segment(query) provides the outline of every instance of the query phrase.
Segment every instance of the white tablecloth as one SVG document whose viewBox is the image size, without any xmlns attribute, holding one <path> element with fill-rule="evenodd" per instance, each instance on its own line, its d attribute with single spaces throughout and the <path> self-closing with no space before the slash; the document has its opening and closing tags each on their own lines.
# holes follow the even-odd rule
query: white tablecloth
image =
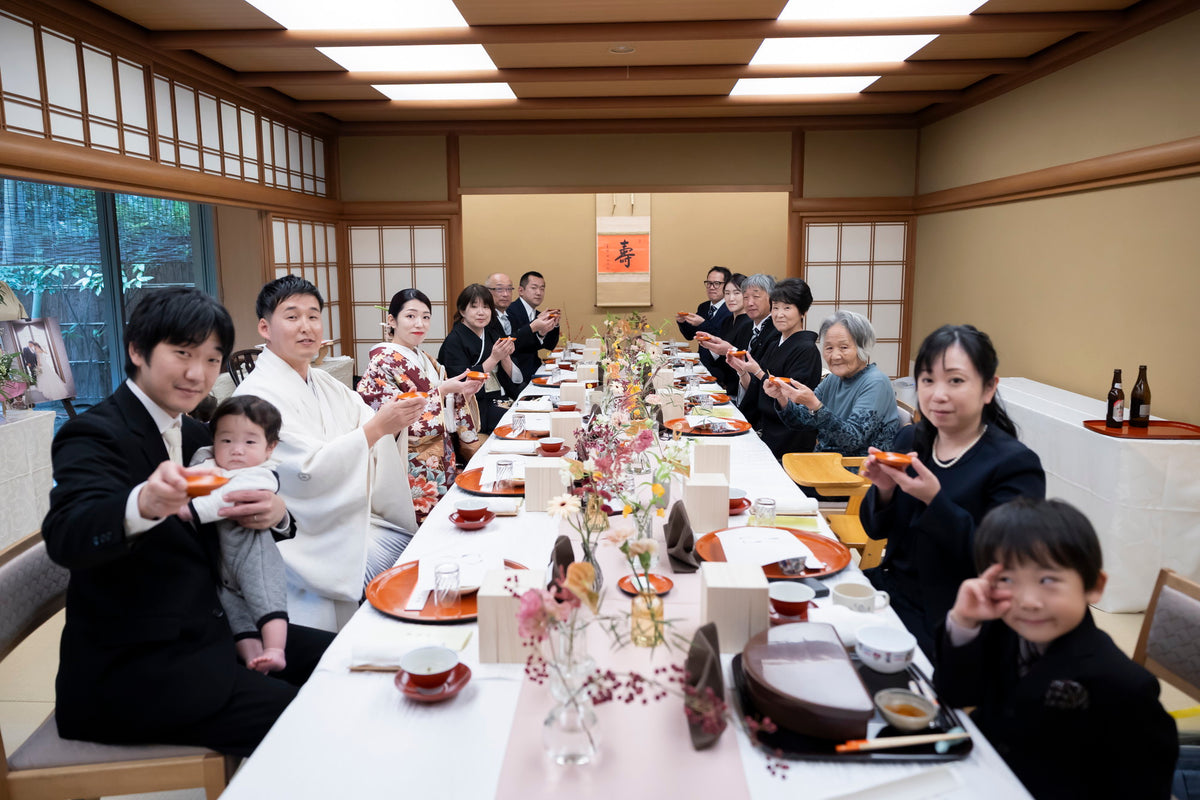
<svg viewBox="0 0 1200 800">
<path fill-rule="evenodd" d="M 453 701 L 429 707 L 409 702 L 393 687 L 393 674 L 347 672 L 358 643 L 370 643 L 373 652 L 405 625 L 364 604 L 338 636 L 315 673 L 223 795 L 224 800 L 259 800 L 263 797 L 311 798 L 362 797 L 398 793 L 406 797 L 472 800 L 496 796 L 524 673 L 522 665 L 480 664 L 475 636 L 459 656 L 473 671 L 472 681 Z M 945 767 L 792 762 L 787 781 L 769 776 L 766 760 L 739 728 L 724 735 L 737 738 L 745 784 L 751 798 L 832 798 L 904 777 L 921 776 L 948 789 L 902 796 L 1009 800 L 1029 797 L 989 744 L 971 727 L 976 743 L 970 758 Z M 400 560 L 405 562 L 440 552 L 454 553 L 464 549 L 501 555 L 539 570 L 544 568 L 560 525 L 546 514 L 523 511 L 518 517 L 499 517 L 480 532 L 464 533 L 451 526 L 447 517 L 464 494 L 455 487 L 432 512 Z M 732 484 L 788 503 L 803 496 L 753 434 L 732 438 Z M 640 763 L 601 762 L 583 770 L 621 771 L 626 786 L 637 787 L 643 771 L 672 769 L 656 759 L 652 743 Z M 642 708 L 601 706 L 601 736 L 605 713 L 630 713 L 678 717 L 678 736 L 687 736 L 677 699 L 669 699 Z M 628 602 L 612 588 L 624 571 L 614 547 L 598 548 L 610 602 Z M 665 601 L 668 618 L 673 604 L 698 602 L 699 575 L 672 575 L 677 585 Z M 554 781 L 558 769 L 542 765 L 529 773 L 529 798 L 560 792 Z M 577 775 L 569 783 L 581 797 L 597 796 L 597 787 Z M 649 658 L 649 651 L 634 649 L 612 654 L 611 658 L 626 666 L 631 658 Z M 828 581 L 866 581 L 853 565 Z M 657 649 L 654 664 L 682 660 L 682 656 Z M 592 652 L 602 666 L 610 660 L 606 648 L 593 644 Z M 900 625 L 891 608 L 878 612 L 881 622 Z M 540 725 L 533 724 L 518 734 L 541 740 Z M 478 467 L 488 450 L 484 446 L 471 464 Z M 726 657 L 727 684 L 733 686 Z M 927 672 L 931 669 L 922 655 L 920 661 Z M 831 535 L 822 518 L 822 532 Z"/>
<path fill-rule="evenodd" d="M 52 484 L 51 447 L 54 431 L 55 412 L 35 410 L 10 410 L 0 428 L 0 508 L 0 550 L 34 532 L 39 530 L 49 507 L 49 494 Z"/>
<path fill-rule="evenodd" d="M 1040 456 L 1047 478 L 1047 495 L 1070 501 L 1089 517 L 1100 539 L 1109 580 L 1099 607 L 1109 612 L 1136 612 L 1145 610 L 1159 570 L 1166 566 L 1193 580 L 1200 580 L 1200 440 L 1128 440 L 1099 434 L 1082 427 L 1083 420 L 1105 418 L 1106 402 L 1022 378 L 1002 378 L 999 392 L 1019 431 L 1019 438 Z"/>
</svg>

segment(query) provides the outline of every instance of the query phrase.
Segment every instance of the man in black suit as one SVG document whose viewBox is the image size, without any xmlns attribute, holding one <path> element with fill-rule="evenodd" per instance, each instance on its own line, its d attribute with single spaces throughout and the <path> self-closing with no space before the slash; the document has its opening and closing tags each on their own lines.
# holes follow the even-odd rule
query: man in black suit
<svg viewBox="0 0 1200 800">
<path fill-rule="evenodd" d="M 213 441 L 205 426 L 186 416 L 209 392 L 233 345 L 233 324 L 224 307 L 196 289 L 168 288 L 149 293 L 134 310 L 127 325 L 126 382 L 108 398 L 64 425 L 52 444 L 55 485 L 42 531 L 51 558 L 71 570 L 57 681 L 57 722 L 61 736 L 110 743 L 194 744 L 241 756 L 251 753 L 316 665 L 333 635 L 297 626 L 289 626 L 286 669 L 267 677 L 238 663 L 232 633 L 217 596 L 218 543 L 214 525 L 195 525 L 187 508 L 187 475 L 207 470 L 183 468 L 195 451 Z M 288 536 L 294 530 L 282 500 L 271 491 L 232 492 L 234 505 L 220 512 L 242 526 Z"/>
<path fill-rule="evenodd" d="M 543 349 L 553 350 L 558 345 L 560 313 L 558 309 L 551 309 L 543 313 L 538 308 L 544 300 L 546 281 L 539 272 L 529 271 L 521 275 L 518 298 L 509 305 L 506 312 L 517 339 L 517 346 L 513 358 L 527 381 L 532 379 L 540 364 L 539 351 Z"/>
<path fill-rule="evenodd" d="M 21 349 L 21 357 L 25 370 L 36 379 L 38 373 L 39 359 L 38 355 L 33 348 L 33 341 L 32 340 Z"/>
<path fill-rule="evenodd" d="M 708 272 L 704 282 L 708 300 L 698 305 L 696 313 L 682 316 L 677 319 L 677 325 L 682 335 L 688 340 L 693 340 L 698 331 L 713 336 L 719 336 L 725 320 L 732 316 L 724 301 L 724 289 L 732 274 L 726 267 L 714 266 Z M 701 362 L 710 373 L 715 371 L 715 356 L 709 351 L 701 347 L 699 353 Z"/>
</svg>

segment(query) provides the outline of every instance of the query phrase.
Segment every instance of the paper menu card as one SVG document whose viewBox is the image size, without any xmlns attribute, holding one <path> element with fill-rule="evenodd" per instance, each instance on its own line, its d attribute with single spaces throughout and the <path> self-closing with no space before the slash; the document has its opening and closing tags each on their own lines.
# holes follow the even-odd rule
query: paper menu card
<svg viewBox="0 0 1200 800">
<path fill-rule="evenodd" d="M 823 568 L 824 564 L 818 561 L 807 546 L 788 531 L 777 528 L 757 527 L 739 527 L 722 530 L 717 533 L 728 563 L 747 563 L 761 566 L 792 558 L 806 557 L 806 568 Z"/>
</svg>

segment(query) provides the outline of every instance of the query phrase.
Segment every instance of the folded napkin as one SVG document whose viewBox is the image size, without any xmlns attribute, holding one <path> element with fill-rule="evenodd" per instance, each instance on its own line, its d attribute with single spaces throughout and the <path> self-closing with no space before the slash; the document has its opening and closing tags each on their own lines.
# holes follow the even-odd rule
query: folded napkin
<svg viewBox="0 0 1200 800">
<path fill-rule="evenodd" d="M 793 500 L 783 501 L 777 501 L 776 506 L 776 516 L 814 516 L 818 514 L 818 502 L 817 498 L 803 496 Z"/>
<path fill-rule="evenodd" d="M 688 715 L 689 731 L 694 749 L 703 750 L 716 743 L 724 729 L 724 720 L 720 719 L 720 728 L 714 732 L 711 728 L 704 731 L 704 711 L 711 711 L 714 700 L 724 701 L 725 690 L 716 623 L 709 622 L 698 629 L 692 641 L 685 664 L 685 685 L 695 689 L 695 694 L 685 694 L 685 705 L 694 711 Z"/>
<path fill-rule="evenodd" d="M 791 533 L 777 528 L 755 527 L 737 527 L 719 531 L 717 535 L 728 562 L 761 565 L 771 564 L 787 559 L 802 557 L 806 559 L 806 569 L 824 568 L 824 564 L 817 559 L 809 548 Z"/>
<path fill-rule="evenodd" d="M 519 399 L 514 405 L 513 410 L 517 412 L 539 412 L 548 413 L 553 410 L 551 399 L 547 396 L 542 396 L 535 399 Z"/>
<path fill-rule="evenodd" d="M 565 582 L 566 569 L 574 560 L 574 553 L 573 546 L 569 538 L 564 535 L 560 535 L 555 542 L 548 567 L 547 584 L 547 589 L 552 591 L 555 583 Z"/>
<path fill-rule="evenodd" d="M 529 455 L 534 455 L 538 448 L 538 442 L 531 440 L 508 440 L 497 437 L 490 437 L 489 453 L 496 454 Z"/>
<path fill-rule="evenodd" d="M 373 636 L 362 639 L 355 639 L 351 651 L 350 671 L 361 672 L 394 672 L 399 670 L 399 660 L 405 654 L 418 647 L 440 645 L 456 651 L 464 650 L 473 631 L 456 626 L 404 626 L 389 626 L 385 635 Z"/>
<path fill-rule="evenodd" d="M 549 409 L 544 413 L 525 413 L 526 421 L 526 431 L 531 435 L 539 435 L 548 436 L 550 429 L 550 420 Z"/>
<path fill-rule="evenodd" d="M 487 501 L 487 509 L 498 516 L 515 516 L 519 513 L 520 505 L 520 500 L 515 498 L 512 499 L 491 497 Z"/>
<path fill-rule="evenodd" d="M 686 510 L 682 501 L 677 499 L 672 506 L 664 530 L 670 562 L 675 573 L 692 573 L 699 569 L 700 560 L 694 551 L 694 533 Z"/>
</svg>

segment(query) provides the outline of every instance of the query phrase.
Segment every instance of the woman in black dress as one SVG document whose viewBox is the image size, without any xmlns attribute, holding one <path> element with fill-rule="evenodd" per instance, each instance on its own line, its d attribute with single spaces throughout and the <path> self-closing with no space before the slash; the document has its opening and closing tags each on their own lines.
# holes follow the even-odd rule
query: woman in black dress
<svg viewBox="0 0 1200 800">
<path fill-rule="evenodd" d="M 969 325 L 944 326 L 930 334 L 921 345 L 915 364 L 921 422 L 899 430 L 892 449 L 914 457 L 911 468 L 889 467 L 874 457 L 875 447 L 859 472 L 873 482 L 860 509 L 860 518 L 869 537 L 889 540 L 881 565 L 865 573 L 875 587 L 889 592 L 892 605 L 928 656 L 935 658 L 935 632 L 954 603 L 959 584 L 977 575 L 974 563 L 974 533 L 983 516 L 994 507 L 1018 496 L 1045 498 L 1045 477 L 1037 454 L 1016 439 L 1016 430 L 1001 404 L 997 391 L 997 354 L 988 336 Z"/>
<path fill-rule="evenodd" d="M 463 289 L 457 299 L 454 325 L 439 349 L 438 360 L 452 376 L 471 370 L 486 372 L 488 377 L 483 387 L 476 395 L 481 417 L 480 433 L 491 433 L 506 411 L 497 402 L 505 398 L 516 399 L 523 381 L 523 376 L 512 360 L 515 344 L 513 337 L 505 337 L 499 324 L 495 319 L 496 311 L 490 290 L 480 284 L 472 284 Z"/>
<path fill-rule="evenodd" d="M 727 362 L 740 374 L 740 383 L 746 389 L 739 407 L 777 459 L 790 452 L 812 452 L 816 443 L 816 430 L 799 430 L 788 427 L 781 419 L 777 403 L 761 389 L 764 380 L 792 380 L 815 390 L 821 379 L 821 358 L 816 343 L 818 334 L 804 329 L 805 316 L 813 301 L 811 290 L 802 279 L 788 278 L 776 284 L 770 295 L 773 324 L 779 335 L 757 360 L 749 354 L 744 360 L 728 355 Z"/>
</svg>

